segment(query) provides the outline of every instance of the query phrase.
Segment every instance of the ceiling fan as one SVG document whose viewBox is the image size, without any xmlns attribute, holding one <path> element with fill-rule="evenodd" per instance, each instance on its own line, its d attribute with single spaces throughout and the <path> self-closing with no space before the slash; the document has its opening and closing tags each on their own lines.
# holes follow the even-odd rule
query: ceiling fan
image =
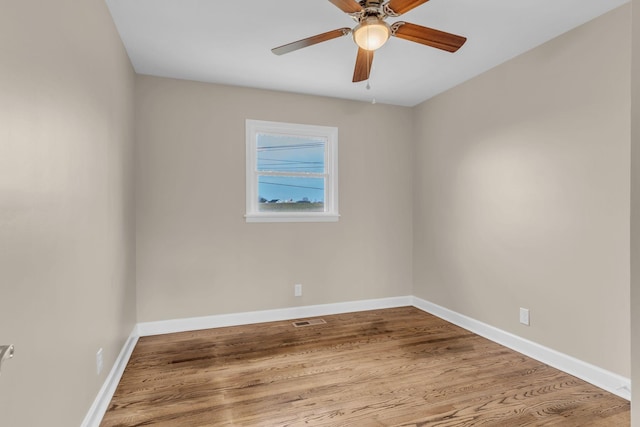
<svg viewBox="0 0 640 427">
<path fill-rule="evenodd" d="M 384 45 L 390 36 L 396 37 L 451 52 L 457 51 L 466 41 L 465 37 L 422 26 L 401 21 L 395 22 L 390 25 L 384 20 L 388 17 L 397 17 L 425 3 L 430 0 L 390 0 L 386 2 L 382 0 L 328 0 L 333 4 L 353 18 L 359 24 L 353 29 L 346 27 L 320 34 L 271 49 L 274 54 L 280 55 L 353 33 L 354 42 L 358 45 L 358 50 L 353 78 L 352 82 L 360 82 L 368 79 L 370 74 L 374 51 Z"/>
</svg>

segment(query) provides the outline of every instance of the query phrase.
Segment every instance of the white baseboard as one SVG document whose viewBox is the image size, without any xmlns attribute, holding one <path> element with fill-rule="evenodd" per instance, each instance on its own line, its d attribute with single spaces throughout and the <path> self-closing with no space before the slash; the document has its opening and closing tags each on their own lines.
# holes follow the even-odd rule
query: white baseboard
<svg viewBox="0 0 640 427">
<path fill-rule="evenodd" d="M 327 315 L 406 306 L 412 306 L 412 296 L 395 297 L 348 302 L 297 307 L 249 312 L 228 314 L 150 322 L 138 323 L 138 332 L 140 336 L 147 336 L 178 332 L 241 325 L 296 319 Z"/>
<path fill-rule="evenodd" d="M 128 362 L 138 340 L 139 335 L 136 326 L 131 333 L 120 352 L 113 366 L 81 425 L 81 427 L 98 427 L 105 413 L 119 383 Z"/>
<path fill-rule="evenodd" d="M 422 310 L 504 346 L 579 378 L 607 391 L 630 401 L 631 397 L 631 383 L 630 379 L 546 347 L 453 311 L 422 299 L 413 296 L 412 305 Z"/>
<path fill-rule="evenodd" d="M 299 319 L 327 315 L 406 306 L 413 306 L 486 338 L 579 378 L 627 400 L 631 401 L 631 383 L 630 379 L 611 372 L 484 323 L 414 296 L 386 298 L 318 305 L 190 318 L 138 323 L 127 340 L 106 380 L 83 422 L 80 427 L 98 427 L 105 413 L 139 337 L 186 331 L 277 321 Z"/>
</svg>

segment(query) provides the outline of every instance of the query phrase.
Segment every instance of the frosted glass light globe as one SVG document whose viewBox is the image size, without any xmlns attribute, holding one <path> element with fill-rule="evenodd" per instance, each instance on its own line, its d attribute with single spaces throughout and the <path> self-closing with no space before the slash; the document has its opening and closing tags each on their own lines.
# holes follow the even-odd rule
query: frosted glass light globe
<svg viewBox="0 0 640 427">
<path fill-rule="evenodd" d="M 353 29 L 353 37 L 355 42 L 360 48 L 371 51 L 376 50 L 385 44 L 389 37 L 391 32 L 387 23 L 376 17 L 369 17 L 364 20 L 357 26 Z"/>
</svg>

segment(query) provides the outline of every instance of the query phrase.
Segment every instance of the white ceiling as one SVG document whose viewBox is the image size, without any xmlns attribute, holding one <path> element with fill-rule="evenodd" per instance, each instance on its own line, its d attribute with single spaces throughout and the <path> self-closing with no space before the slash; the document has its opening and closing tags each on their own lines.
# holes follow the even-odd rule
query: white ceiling
<svg viewBox="0 0 640 427">
<path fill-rule="evenodd" d="M 334 29 L 355 26 L 353 20 L 327 0 L 232 0 L 223 2 L 219 0 L 106 0 L 114 20 L 136 72 L 143 74 L 342 98 L 407 106 L 413 106 L 629 1 L 625 0 L 432 0 L 397 18 L 387 18 L 390 23 L 401 20 L 465 36 L 469 39 L 460 50 L 453 54 L 394 37 L 376 53 L 370 79 L 371 90 L 366 89 L 366 82 L 351 83 L 357 48 L 350 36 L 342 37 L 281 56 L 272 55 L 271 48 Z"/>
</svg>

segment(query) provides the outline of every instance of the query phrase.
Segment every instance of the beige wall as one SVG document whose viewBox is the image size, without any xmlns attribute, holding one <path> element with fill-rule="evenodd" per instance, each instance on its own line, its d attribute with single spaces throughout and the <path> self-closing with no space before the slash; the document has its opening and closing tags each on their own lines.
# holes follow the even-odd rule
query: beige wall
<svg viewBox="0 0 640 427">
<path fill-rule="evenodd" d="M 629 165 L 630 5 L 626 5 L 420 105 L 415 111 L 417 145 L 414 158 L 414 295 L 625 376 L 630 376 L 629 236 Z M 531 309 L 531 327 L 519 325 L 518 307 Z"/>
<path fill-rule="evenodd" d="M 632 364 L 631 368 L 632 374 L 632 393 L 632 427 L 640 427 L 640 0 L 633 0 L 632 5 L 633 34 L 632 40 L 631 123 L 631 246 L 631 326 Z"/>
<path fill-rule="evenodd" d="M 16 357 L 7 362 L 0 377 L 0 424 L 4 426 L 39 426 L 68 427 L 80 424 L 135 323 L 135 310 L 132 171 L 133 137 L 133 94 L 134 74 L 104 2 L 99 0 L 41 1 L 2 1 L 0 18 L 0 344 L 15 343 Z M 104 347 L 105 373 L 96 375 L 96 351 Z"/>
<path fill-rule="evenodd" d="M 143 76 L 136 79 L 136 114 L 138 153 L 136 166 L 137 196 L 137 277 L 139 322 L 406 295 L 412 293 L 411 243 L 412 221 L 411 155 L 412 143 L 411 110 L 404 108 Z M 245 223 L 245 122 L 246 118 L 339 127 L 339 190 L 341 219 L 336 223 Z M 294 283 L 303 283 L 303 297 L 293 297 Z"/>
</svg>

